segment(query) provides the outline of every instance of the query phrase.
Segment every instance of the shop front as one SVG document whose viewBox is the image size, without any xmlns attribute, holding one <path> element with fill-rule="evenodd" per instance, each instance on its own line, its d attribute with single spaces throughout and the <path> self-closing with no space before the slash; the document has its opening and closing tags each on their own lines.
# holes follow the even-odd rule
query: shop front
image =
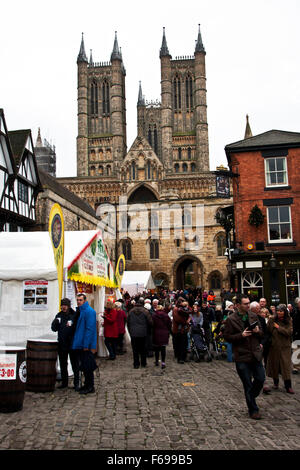
<svg viewBox="0 0 300 470">
<path fill-rule="evenodd" d="M 268 252 L 258 255 L 257 253 L 252 255 L 245 254 L 234 257 L 231 264 L 231 272 L 233 279 L 233 286 L 239 292 L 249 295 L 250 299 L 258 301 L 262 297 L 266 298 L 268 305 L 277 305 L 281 303 L 294 305 L 296 297 L 300 297 L 300 252 L 282 252 L 278 253 L 272 252 Z"/>
</svg>

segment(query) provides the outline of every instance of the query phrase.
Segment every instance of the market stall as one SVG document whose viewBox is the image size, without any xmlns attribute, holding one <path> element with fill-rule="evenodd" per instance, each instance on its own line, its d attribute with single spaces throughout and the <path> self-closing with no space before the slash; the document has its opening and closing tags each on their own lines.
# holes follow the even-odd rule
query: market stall
<svg viewBox="0 0 300 470">
<path fill-rule="evenodd" d="M 128 292 L 130 296 L 137 295 L 135 294 L 141 293 L 147 290 L 152 290 L 156 287 L 153 280 L 152 276 L 151 271 L 124 271 L 123 279 L 122 280 L 121 287 L 124 292 Z"/>
<path fill-rule="evenodd" d="M 56 267 L 54 261 L 52 248 L 48 232 L 1 232 L 0 240 L 0 345 L 25 345 L 28 338 L 56 338 L 56 333 L 51 332 L 51 323 L 57 312 L 58 306 L 58 283 Z M 105 290 L 111 292 L 117 287 L 114 275 L 114 271 L 101 236 L 101 231 L 65 231 L 64 271 L 63 297 L 68 297 L 71 301 L 72 308 L 76 308 L 76 292 L 87 292 L 87 299 L 90 305 L 96 310 L 98 319 L 103 312 L 105 299 Z M 106 355 L 106 349 L 99 337 L 100 344 L 98 350 L 98 355 Z M 99 335 L 102 335 L 99 321 Z"/>
</svg>

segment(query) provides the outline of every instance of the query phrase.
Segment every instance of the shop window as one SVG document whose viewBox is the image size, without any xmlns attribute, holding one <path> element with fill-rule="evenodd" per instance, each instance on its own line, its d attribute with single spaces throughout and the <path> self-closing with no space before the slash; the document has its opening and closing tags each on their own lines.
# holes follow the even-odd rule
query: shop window
<svg viewBox="0 0 300 470">
<path fill-rule="evenodd" d="M 292 303 L 290 304 L 295 305 L 295 299 L 300 296 L 300 269 L 290 269 L 285 271 L 286 277 L 287 302 L 288 303 Z"/>
</svg>

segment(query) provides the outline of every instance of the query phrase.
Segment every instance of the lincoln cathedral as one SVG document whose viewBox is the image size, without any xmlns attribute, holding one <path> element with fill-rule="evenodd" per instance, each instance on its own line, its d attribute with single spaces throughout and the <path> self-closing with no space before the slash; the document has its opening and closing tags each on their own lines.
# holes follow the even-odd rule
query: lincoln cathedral
<svg viewBox="0 0 300 470">
<path fill-rule="evenodd" d="M 159 56 L 161 75 L 161 99 L 152 103 L 144 98 L 141 81 L 137 90 L 137 136 L 129 149 L 127 148 L 126 121 L 126 103 L 126 71 L 116 32 L 109 61 L 94 62 L 92 54 L 87 58 L 83 35 L 77 60 L 78 76 L 78 97 L 77 177 L 66 177 L 57 179 L 64 187 L 84 200 L 99 212 L 105 203 L 116 209 L 116 239 L 106 242 L 113 261 L 123 252 L 126 259 L 126 270 L 151 270 L 156 286 L 175 288 L 191 286 L 218 291 L 223 287 L 228 287 L 227 259 L 224 255 L 225 245 L 225 232 L 215 219 L 218 209 L 231 202 L 217 196 L 215 171 L 210 171 L 207 111 L 207 96 L 205 59 L 206 53 L 199 27 L 192 55 L 172 58 L 164 28 Z M 143 205 L 143 223 L 137 225 L 132 210 L 138 204 Z M 169 236 L 164 236 L 164 221 L 171 218 Z M 179 223 L 176 217 L 174 208 L 181 213 Z M 120 205 L 120 201 L 126 201 L 126 210 Z"/>
</svg>

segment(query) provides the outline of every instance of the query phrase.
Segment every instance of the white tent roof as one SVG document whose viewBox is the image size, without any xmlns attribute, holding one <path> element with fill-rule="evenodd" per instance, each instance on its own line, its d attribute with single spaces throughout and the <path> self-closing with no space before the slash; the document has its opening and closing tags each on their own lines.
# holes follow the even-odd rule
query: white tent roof
<svg viewBox="0 0 300 470">
<path fill-rule="evenodd" d="M 121 285 L 121 287 L 125 288 L 126 286 L 135 285 L 142 286 L 146 289 L 154 289 L 155 287 L 152 276 L 151 271 L 125 271 L 123 277 Z"/>
<path fill-rule="evenodd" d="M 49 232 L 0 232 L 0 280 L 10 280 L 41 279 L 52 280 L 57 279 L 57 273 L 52 246 L 49 234 Z M 89 231 L 65 231 L 64 235 L 65 237 L 64 267 L 68 267 L 75 258 L 89 242 L 97 232 L 97 230 Z"/>
</svg>

